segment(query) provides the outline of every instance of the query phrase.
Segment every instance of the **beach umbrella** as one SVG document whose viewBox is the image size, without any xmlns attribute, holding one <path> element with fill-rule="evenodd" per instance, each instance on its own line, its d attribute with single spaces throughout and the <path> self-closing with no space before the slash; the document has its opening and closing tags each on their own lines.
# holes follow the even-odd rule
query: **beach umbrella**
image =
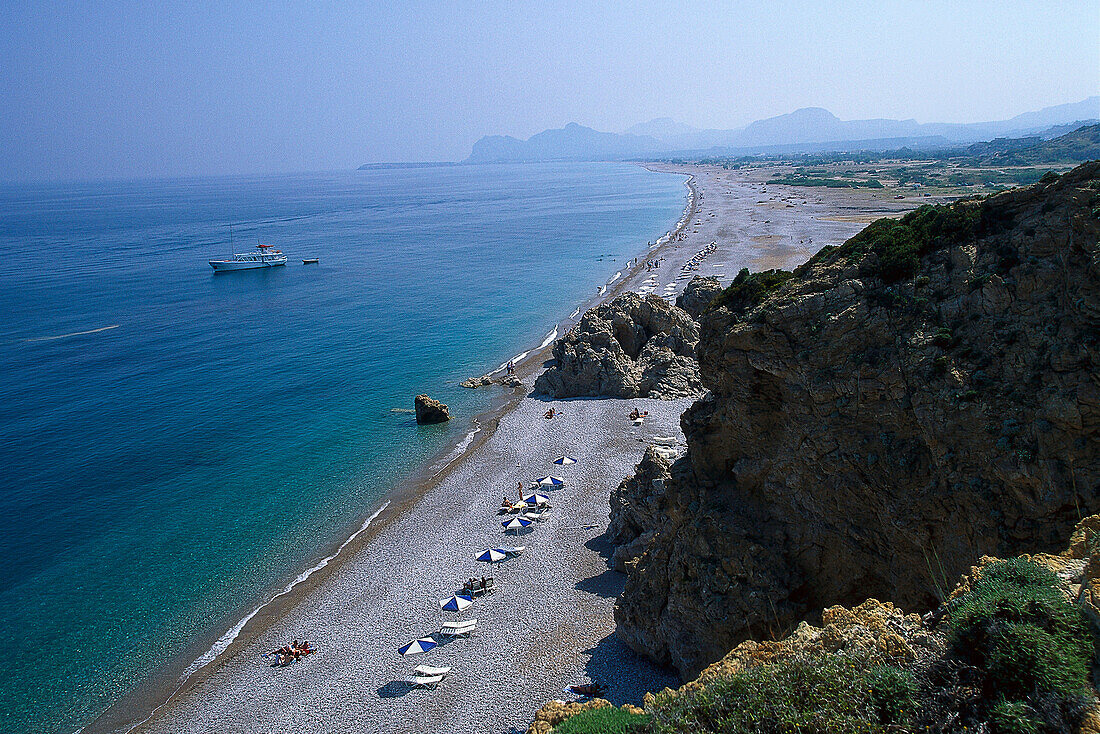
<svg viewBox="0 0 1100 734">
<path fill-rule="evenodd" d="M 545 476 L 536 480 L 539 486 L 546 487 L 562 487 L 565 483 L 564 479 L 554 476 Z"/>
<path fill-rule="evenodd" d="M 532 521 L 521 517 L 514 517 L 506 521 L 502 521 L 502 525 L 505 531 L 513 530 L 517 531 L 521 529 L 526 528 L 532 524 Z"/>
<path fill-rule="evenodd" d="M 398 648 L 398 652 L 404 656 L 422 653 L 434 648 L 438 643 L 431 637 L 423 637 Z"/>
<path fill-rule="evenodd" d="M 468 608 L 474 603 L 471 597 L 463 595 L 454 595 L 446 599 L 441 599 L 439 603 L 441 611 L 450 611 L 461 612 Z"/>
<path fill-rule="evenodd" d="M 522 501 L 527 504 L 539 506 L 540 505 L 550 505 L 550 498 L 546 495 L 537 493 L 533 493 L 523 497 Z"/>
<path fill-rule="evenodd" d="M 502 551 L 495 549 L 491 549 L 485 551 L 476 557 L 476 560 L 484 562 L 495 563 L 499 562 L 507 558 L 507 554 Z"/>
<path fill-rule="evenodd" d="M 575 458 L 563 455 L 553 461 L 554 464 L 559 465 L 568 465 L 575 464 L 577 460 Z"/>
</svg>

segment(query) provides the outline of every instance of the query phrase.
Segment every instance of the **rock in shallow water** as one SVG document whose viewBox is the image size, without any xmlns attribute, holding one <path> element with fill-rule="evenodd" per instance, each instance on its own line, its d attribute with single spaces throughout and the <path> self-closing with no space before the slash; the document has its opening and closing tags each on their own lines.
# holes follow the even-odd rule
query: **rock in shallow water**
<svg viewBox="0 0 1100 734">
<path fill-rule="evenodd" d="M 576 326 L 555 343 L 553 350 L 555 364 L 543 373 L 535 383 L 535 392 L 559 398 L 578 397 L 598 397 L 670 399 L 700 396 L 703 392 L 694 351 L 699 337 L 699 327 L 686 312 L 653 295 L 643 296 L 629 292 L 587 312 Z"/>
<path fill-rule="evenodd" d="M 415 396 L 415 408 L 416 422 L 419 424 L 433 424 L 445 422 L 451 419 L 447 405 L 435 400 L 424 394 Z"/>
</svg>

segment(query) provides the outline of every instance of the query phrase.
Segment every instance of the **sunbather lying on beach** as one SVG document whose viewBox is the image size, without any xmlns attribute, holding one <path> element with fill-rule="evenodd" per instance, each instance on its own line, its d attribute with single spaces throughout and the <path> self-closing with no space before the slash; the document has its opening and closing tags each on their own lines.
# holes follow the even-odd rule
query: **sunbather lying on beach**
<svg viewBox="0 0 1100 734">
<path fill-rule="evenodd" d="M 295 639 L 291 645 L 286 645 L 268 654 L 276 657 L 275 666 L 285 666 L 303 657 L 316 652 L 316 648 L 311 648 L 308 641 L 300 642 Z"/>
</svg>

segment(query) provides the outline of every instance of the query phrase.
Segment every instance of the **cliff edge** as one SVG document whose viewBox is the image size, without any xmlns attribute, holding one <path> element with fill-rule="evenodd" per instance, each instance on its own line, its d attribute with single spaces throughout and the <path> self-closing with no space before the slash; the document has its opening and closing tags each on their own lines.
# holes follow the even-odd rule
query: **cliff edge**
<svg viewBox="0 0 1100 734">
<path fill-rule="evenodd" d="M 794 272 L 743 273 L 703 312 L 697 352 L 703 386 L 711 392 L 682 416 L 688 454 L 672 464 L 648 454 L 637 475 L 612 496 L 612 529 L 621 547 L 615 563 L 630 573 L 616 610 L 618 633 L 627 644 L 691 677 L 743 641 L 787 629 L 831 604 L 852 606 L 874 595 L 915 611 L 935 608 L 939 588 L 983 555 L 1007 556 L 1054 549 L 1082 516 L 1100 511 L 1100 165 L 1092 162 L 1029 187 L 983 199 L 915 210 L 900 220 L 879 220 L 838 248 L 827 248 Z"/>
</svg>

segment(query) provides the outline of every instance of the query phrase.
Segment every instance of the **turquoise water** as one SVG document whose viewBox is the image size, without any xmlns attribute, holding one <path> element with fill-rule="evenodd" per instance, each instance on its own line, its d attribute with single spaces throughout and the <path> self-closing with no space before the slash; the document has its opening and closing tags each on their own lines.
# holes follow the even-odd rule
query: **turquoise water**
<svg viewBox="0 0 1100 734">
<path fill-rule="evenodd" d="M 549 329 L 680 217 L 686 195 L 681 178 L 618 164 L 550 164 L 385 170 L 301 175 L 0 187 L 0 466 L 4 466 L 0 512 L 9 522 L 0 539 L 0 639 L 11 640 L 0 682 L 0 730 L 15 732 L 67 732 L 89 721 L 199 637 L 219 633 L 357 527 L 395 483 L 469 428 L 469 417 L 488 406 L 490 393 L 458 389 L 457 381 L 486 371 L 543 340 Z M 213 275 L 206 261 L 260 241 L 278 245 L 291 259 L 286 268 Z M 404 409 L 420 391 L 448 402 L 461 419 L 439 427 L 418 427 Z M 305 257 L 320 257 L 320 265 L 302 266 Z"/>
</svg>

